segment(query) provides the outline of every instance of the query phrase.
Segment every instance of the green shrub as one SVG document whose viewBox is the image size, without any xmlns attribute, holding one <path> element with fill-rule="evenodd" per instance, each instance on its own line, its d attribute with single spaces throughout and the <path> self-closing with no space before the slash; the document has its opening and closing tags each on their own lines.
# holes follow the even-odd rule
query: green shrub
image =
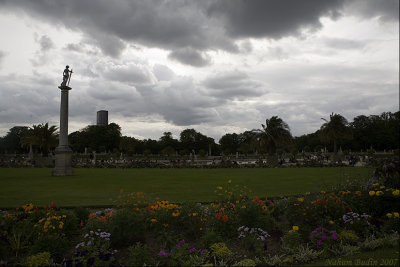
<svg viewBox="0 0 400 267">
<path fill-rule="evenodd" d="M 30 267 L 49 266 L 51 263 L 51 256 L 49 252 L 42 252 L 35 255 L 29 256 L 25 262 L 25 265 L 29 267 Z"/>
<path fill-rule="evenodd" d="M 144 264 L 149 265 L 153 265 L 154 263 L 152 258 L 146 245 L 140 244 L 142 243 L 137 242 L 136 244 L 128 248 L 129 256 L 128 262 L 130 266 L 143 266 Z"/>
<path fill-rule="evenodd" d="M 286 233 L 282 238 L 283 245 L 291 249 L 293 249 L 299 246 L 301 242 L 301 236 L 299 232 L 297 231 L 290 231 Z"/>
<path fill-rule="evenodd" d="M 219 243 L 214 243 L 214 244 L 210 246 L 211 252 L 211 256 L 213 256 L 217 258 L 218 259 L 224 259 L 229 258 L 232 254 L 231 250 L 227 247 L 225 243 L 221 242 Z"/>
<path fill-rule="evenodd" d="M 356 233 L 352 232 L 354 231 L 342 230 L 338 235 L 339 240 L 346 244 L 354 245 L 358 243 L 359 238 Z"/>
<path fill-rule="evenodd" d="M 233 266 L 256 266 L 256 262 L 254 260 L 250 259 L 244 259 L 234 264 Z"/>
<path fill-rule="evenodd" d="M 213 231 L 207 231 L 203 237 L 201 239 L 201 243 L 203 246 L 204 247 L 209 247 L 213 244 L 215 243 L 222 242 L 223 239 L 222 238 L 219 234 Z"/>
<path fill-rule="evenodd" d="M 87 223 L 88 219 L 90 213 L 88 209 L 84 207 L 75 207 L 73 210 L 74 213 L 79 221 L 79 222 L 83 222 L 85 224 Z"/>
<path fill-rule="evenodd" d="M 69 244 L 68 240 L 65 239 L 58 235 L 40 235 L 35 241 L 32 246 L 31 248 L 31 252 L 32 254 L 36 254 L 42 252 L 49 252 L 52 258 L 56 261 L 61 261 L 70 244 Z"/>
<path fill-rule="evenodd" d="M 110 219 L 109 226 L 109 230 L 111 234 L 111 244 L 114 246 L 129 246 L 137 241 L 142 240 L 145 230 L 145 222 L 143 216 L 138 212 L 133 211 L 126 209 L 122 209 L 117 211 L 115 215 Z"/>
</svg>

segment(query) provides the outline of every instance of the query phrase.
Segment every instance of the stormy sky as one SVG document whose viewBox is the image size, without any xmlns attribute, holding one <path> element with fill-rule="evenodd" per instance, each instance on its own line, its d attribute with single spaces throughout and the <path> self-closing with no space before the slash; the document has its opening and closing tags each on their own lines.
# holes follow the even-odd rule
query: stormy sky
<svg viewBox="0 0 400 267">
<path fill-rule="evenodd" d="M 0 0 L 0 136 L 4 135 L 12 126 L 45 123 L 59 125 L 60 90 L 56 87 L 61 83 L 63 68 L 68 64 L 73 70 L 70 86 L 69 133 L 95 123 L 97 110 L 109 110 L 109 121 L 121 125 L 123 135 L 156 139 L 169 130 L 177 139 L 182 130 L 192 128 L 218 140 L 224 134 L 260 128 L 267 118 L 278 116 L 288 123 L 294 136 L 315 132 L 332 112 L 341 114 L 350 121 L 356 116 L 378 114 L 387 111 L 399 111 L 399 0 L 393 0 L 301 0 L 297 1 L 285 0 L 274 1 L 262 0 L 177 0 L 173 1 L 151 0 L 70 0 L 66 1 L 28 0 Z"/>
</svg>

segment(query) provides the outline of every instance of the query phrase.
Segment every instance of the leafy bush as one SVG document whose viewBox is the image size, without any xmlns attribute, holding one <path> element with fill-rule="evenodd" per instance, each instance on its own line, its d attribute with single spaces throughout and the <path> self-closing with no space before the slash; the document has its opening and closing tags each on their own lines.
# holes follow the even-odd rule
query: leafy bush
<svg viewBox="0 0 400 267">
<path fill-rule="evenodd" d="M 49 252 L 52 258 L 56 261 L 61 261 L 70 244 L 66 239 L 58 235 L 53 235 L 49 234 L 47 235 L 40 235 L 35 241 L 31 247 L 31 253 L 36 254 L 42 252 Z"/>
<path fill-rule="evenodd" d="M 29 267 L 49 266 L 50 266 L 51 262 L 51 256 L 49 252 L 43 252 L 35 255 L 29 256 L 26 260 L 24 264 L 25 265 Z"/>
<path fill-rule="evenodd" d="M 143 266 L 144 264 L 149 265 L 154 265 L 154 263 L 147 246 L 137 242 L 136 244 L 128 248 L 129 255 L 128 264 L 132 266 Z"/>
<path fill-rule="evenodd" d="M 141 213 L 136 212 L 128 209 L 122 209 L 117 211 L 115 215 L 111 217 L 109 224 L 109 230 L 111 234 L 111 244 L 116 246 L 120 246 L 133 244 L 138 241 L 142 240 L 145 230 L 145 226 L 144 219 Z"/>
</svg>

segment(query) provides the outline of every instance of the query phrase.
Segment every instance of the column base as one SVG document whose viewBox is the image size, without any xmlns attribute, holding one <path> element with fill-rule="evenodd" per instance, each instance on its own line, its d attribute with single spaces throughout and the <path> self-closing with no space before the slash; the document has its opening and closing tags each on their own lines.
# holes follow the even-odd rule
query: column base
<svg viewBox="0 0 400 267">
<path fill-rule="evenodd" d="M 67 146 L 60 147 L 62 146 L 60 146 L 55 149 L 55 167 L 52 172 L 53 177 L 54 176 L 70 176 L 74 174 L 72 166 L 72 150 Z"/>
</svg>

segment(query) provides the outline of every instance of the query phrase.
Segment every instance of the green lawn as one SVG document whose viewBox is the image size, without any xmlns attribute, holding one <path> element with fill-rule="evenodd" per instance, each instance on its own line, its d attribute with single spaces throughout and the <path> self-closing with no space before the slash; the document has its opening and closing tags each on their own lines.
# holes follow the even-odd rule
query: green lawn
<svg viewBox="0 0 400 267">
<path fill-rule="evenodd" d="M 54 202 L 60 206 L 86 206 L 111 205 L 109 198 L 118 196 L 120 188 L 127 192 L 145 192 L 147 196 L 153 198 L 157 197 L 174 202 L 193 201 L 212 201 L 215 197 L 214 189 L 218 186 L 226 186 L 228 178 L 232 180 L 232 185 L 246 185 L 253 190 L 253 196 L 268 196 L 272 197 L 286 195 L 291 195 L 308 191 L 318 191 L 343 182 L 347 179 L 367 179 L 370 175 L 372 169 L 364 168 L 283 168 L 237 169 L 75 169 L 75 175 L 67 177 L 51 177 L 51 169 L 41 168 L 0 168 L 0 208 L 15 207 L 31 202 L 35 205 L 40 206 Z"/>
</svg>

